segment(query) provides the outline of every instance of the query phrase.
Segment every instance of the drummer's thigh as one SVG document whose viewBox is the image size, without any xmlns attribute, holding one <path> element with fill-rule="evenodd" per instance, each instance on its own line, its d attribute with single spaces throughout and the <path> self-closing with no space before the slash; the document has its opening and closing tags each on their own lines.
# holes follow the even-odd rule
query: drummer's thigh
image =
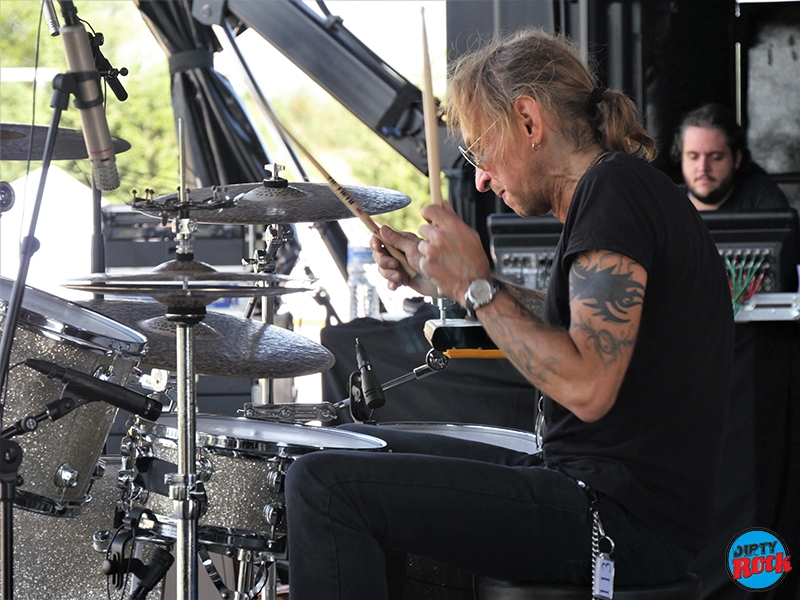
<svg viewBox="0 0 800 600">
<path fill-rule="evenodd" d="M 302 519 L 302 510 L 327 511 L 329 518 L 352 525 L 355 532 L 362 527 L 385 546 L 445 561 L 460 567 L 484 572 L 488 567 L 495 576 L 532 576 L 530 564 L 550 569 L 564 561 L 584 557 L 589 554 L 588 505 L 586 496 L 573 481 L 556 471 L 534 467 L 509 467 L 476 461 L 409 454 L 344 451 L 324 451 L 303 456 L 294 463 L 287 476 L 287 510 L 290 516 L 290 533 L 293 523 L 292 516 Z M 503 540 L 502 548 L 493 549 L 494 556 L 488 561 L 484 551 L 489 540 Z"/>
</svg>

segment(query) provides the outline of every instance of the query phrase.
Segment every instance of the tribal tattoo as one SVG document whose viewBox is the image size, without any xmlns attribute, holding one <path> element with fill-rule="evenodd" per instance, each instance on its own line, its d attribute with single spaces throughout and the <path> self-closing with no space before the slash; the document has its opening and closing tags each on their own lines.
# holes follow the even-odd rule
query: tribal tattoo
<svg viewBox="0 0 800 600">
<path fill-rule="evenodd" d="M 595 351 L 606 366 L 606 367 L 617 361 L 624 351 L 634 345 L 635 339 L 620 337 L 615 337 L 613 333 L 607 329 L 596 329 L 592 323 L 580 320 L 573 324 L 579 330 L 586 334 L 586 345 L 587 349 Z"/>
<path fill-rule="evenodd" d="M 645 286 L 633 279 L 631 271 L 622 272 L 624 259 L 616 254 L 609 253 L 604 255 L 594 264 L 590 264 L 586 254 L 580 254 L 573 263 L 570 275 L 570 300 L 584 300 L 586 305 L 595 311 L 593 316 L 599 317 L 604 321 L 615 323 L 625 323 L 630 320 L 625 316 L 630 309 L 643 303 Z"/>
</svg>

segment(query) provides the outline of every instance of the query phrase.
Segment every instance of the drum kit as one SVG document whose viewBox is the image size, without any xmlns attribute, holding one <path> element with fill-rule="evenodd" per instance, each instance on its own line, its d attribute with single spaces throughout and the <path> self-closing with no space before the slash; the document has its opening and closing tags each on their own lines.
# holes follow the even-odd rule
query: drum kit
<svg viewBox="0 0 800 600">
<path fill-rule="evenodd" d="M 228 273 L 194 260 L 191 238 L 197 223 L 278 224 L 347 218 L 353 215 L 325 185 L 289 183 L 275 174 L 270 180 L 134 200 L 133 209 L 164 219 L 174 218 L 178 257 L 145 273 L 96 273 L 65 283 L 68 288 L 94 293 L 94 299 L 70 302 L 26 285 L 13 339 L 5 392 L 3 439 L 13 437 L 23 451 L 14 493 L 14 597 L 104 597 L 113 587 L 140 599 L 157 586 L 172 564 L 175 551 L 179 596 L 197 598 L 198 556 L 221 598 L 275 597 L 275 563 L 287 555 L 283 478 L 295 457 L 326 448 L 379 451 L 386 443 L 364 435 L 306 424 L 291 410 L 290 423 L 251 408 L 243 418 L 197 413 L 195 375 L 268 379 L 287 378 L 322 372 L 332 366 L 335 358 L 321 345 L 270 322 L 205 310 L 219 298 L 270 298 L 309 290 L 289 277 L 268 272 Z M 102 455 L 119 406 L 101 396 L 106 389 L 115 397 L 146 367 L 167 376 L 177 390 L 177 409 L 153 417 L 152 412 L 132 415 L 118 456 Z M 41 128 L 0 125 L 3 158 L 22 160 L 40 150 L 45 135 Z M 411 202 L 407 195 L 379 188 L 346 187 L 370 215 L 396 210 Z M 53 154 L 63 159 L 86 156 L 81 133 L 60 128 Z M 232 585 L 224 582 L 209 553 L 234 559 L 238 576 Z M 0 327 L 8 327 L 7 316 L 14 280 L 0 279 Z M 96 394 L 84 393 L 87 380 L 102 382 Z M 156 300 L 105 299 L 107 295 Z M 96 525 L 89 539 L 75 539 Z"/>
</svg>

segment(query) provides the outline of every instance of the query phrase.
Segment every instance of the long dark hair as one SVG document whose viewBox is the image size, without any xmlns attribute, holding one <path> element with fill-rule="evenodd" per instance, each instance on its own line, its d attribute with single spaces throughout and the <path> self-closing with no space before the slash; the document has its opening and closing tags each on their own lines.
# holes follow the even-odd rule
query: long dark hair
<svg viewBox="0 0 800 600">
<path fill-rule="evenodd" d="M 709 103 L 687 113 L 683 118 L 674 137 L 670 155 L 675 163 L 680 164 L 682 159 L 684 133 L 689 126 L 718 129 L 725 135 L 726 142 L 734 157 L 739 151 L 743 155 L 737 173 L 743 174 L 757 172 L 764 172 L 763 168 L 753 161 L 749 150 L 746 146 L 746 136 L 744 131 L 735 119 L 734 114 L 723 105 L 714 103 Z"/>
</svg>

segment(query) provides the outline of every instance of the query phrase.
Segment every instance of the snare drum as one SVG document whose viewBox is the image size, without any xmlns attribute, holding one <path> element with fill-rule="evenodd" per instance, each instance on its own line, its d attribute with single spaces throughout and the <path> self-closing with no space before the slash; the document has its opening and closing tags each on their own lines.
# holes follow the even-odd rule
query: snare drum
<svg viewBox="0 0 800 600">
<path fill-rule="evenodd" d="M 286 531 L 283 480 L 294 459 L 309 452 L 326 449 L 379 450 L 386 446 L 383 440 L 359 433 L 293 424 L 266 422 L 226 416 L 199 414 L 196 418 L 197 481 L 202 482 L 201 513 L 198 523 L 198 541 L 213 551 L 225 552 L 227 548 L 269 552 L 279 557 L 286 553 Z M 174 508 L 163 476 L 177 472 L 178 454 L 177 418 L 175 413 L 165 413 L 154 423 L 137 416 L 131 417 L 127 434 L 122 443 L 123 465 L 119 478 L 126 510 L 138 506 L 149 510 L 157 519 L 153 532 L 164 537 L 176 538 L 177 523 L 174 517 Z"/>
<path fill-rule="evenodd" d="M 538 454 L 541 450 L 541 444 L 539 439 L 534 433 L 525 431 L 502 427 L 482 425 L 421 422 L 399 422 L 395 423 L 381 423 L 380 427 L 387 427 L 398 430 L 441 435 L 471 441 L 479 442 L 530 454 Z"/>
<path fill-rule="evenodd" d="M 126 383 L 132 370 L 145 353 L 146 339 L 139 333 L 106 317 L 36 289 L 26 287 L 12 347 L 10 366 L 30 358 L 41 359 L 122 385 Z M 87 498 L 87 493 L 99 457 L 119 409 L 102 402 L 83 404 L 57 421 L 43 420 L 35 431 L 14 438 L 23 449 L 23 459 L 19 472 L 24 482 L 16 488 L 15 504 L 20 508 L 57 516 L 76 517 Z M 25 417 L 42 413 L 46 405 L 61 397 L 63 384 L 21 364 L 8 373 L 6 405 L 3 421 L 4 428 Z M 0 277 L 0 329 L 4 328 L 13 281 Z"/>
</svg>

